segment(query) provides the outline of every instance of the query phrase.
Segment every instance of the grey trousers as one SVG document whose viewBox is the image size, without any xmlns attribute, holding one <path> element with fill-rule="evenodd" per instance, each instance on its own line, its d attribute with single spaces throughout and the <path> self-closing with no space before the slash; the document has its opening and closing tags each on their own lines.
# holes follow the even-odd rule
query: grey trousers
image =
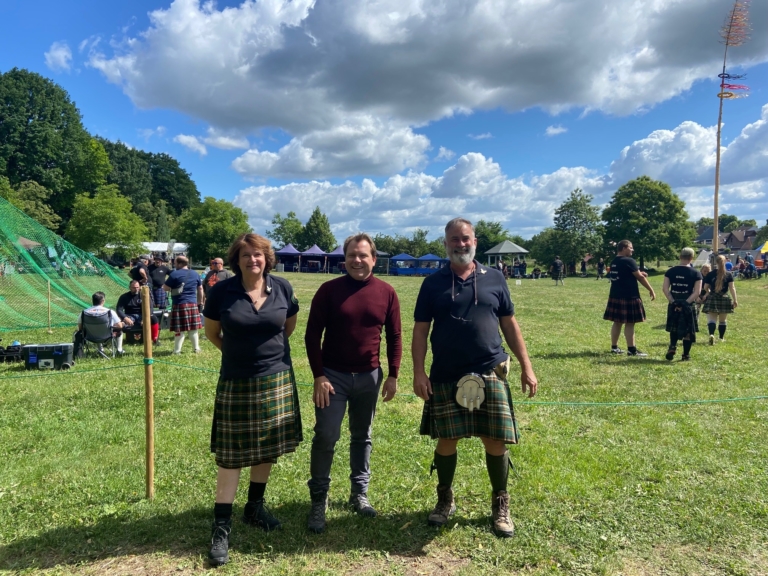
<svg viewBox="0 0 768 576">
<path fill-rule="evenodd" d="M 330 405 L 322 409 L 315 407 L 316 423 L 314 429 L 315 434 L 312 442 L 309 486 L 311 493 L 327 493 L 330 485 L 330 475 L 336 444 L 340 437 L 341 426 L 347 405 L 349 406 L 350 450 L 350 470 L 351 492 L 355 494 L 367 492 L 370 476 L 371 432 L 379 391 L 384 376 L 381 368 L 365 373 L 345 373 L 325 368 L 324 372 L 335 390 L 335 394 L 330 394 Z"/>
</svg>

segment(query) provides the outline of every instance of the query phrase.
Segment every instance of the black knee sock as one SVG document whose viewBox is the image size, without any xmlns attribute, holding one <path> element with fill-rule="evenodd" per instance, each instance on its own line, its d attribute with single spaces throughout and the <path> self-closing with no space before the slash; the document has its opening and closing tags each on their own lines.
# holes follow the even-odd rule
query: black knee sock
<svg viewBox="0 0 768 576">
<path fill-rule="evenodd" d="M 718 327 L 719 334 L 720 340 L 724 338 L 725 331 L 726 333 L 727 324 L 723 323 L 720 323 Z"/>
<path fill-rule="evenodd" d="M 676 348 L 677 343 L 678 339 L 676 334 L 674 333 L 670 333 L 670 343 L 669 347 L 672 348 Z"/>
<path fill-rule="evenodd" d="M 437 470 L 439 485 L 446 486 L 451 486 L 454 478 L 457 461 L 457 453 L 446 456 L 441 455 L 435 452 L 434 455 L 433 469 Z"/>
<path fill-rule="evenodd" d="M 253 502 L 264 499 L 265 490 L 267 485 L 266 483 L 259 483 L 251 481 L 249 486 L 248 497 L 248 502 Z"/>
<path fill-rule="evenodd" d="M 683 351 L 684 355 L 689 355 L 692 345 L 692 341 L 688 340 L 683 340 Z"/>
<path fill-rule="evenodd" d="M 709 335 L 715 335 L 716 323 L 712 322 L 708 322 L 707 327 L 708 327 Z"/>
<path fill-rule="evenodd" d="M 232 515 L 233 504 L 215 503 L 214 508 L 214 516 L 216 521 L 225 521 L 230 519 Z"/>
<path fill-rule="evenodd" d="M 509 456 L 507 452 L 499 456 L 494 456 L 486 452 L 486 465 L 493 492 L 506 491 L 507 485 L 509 465 Z"/>
</svg>

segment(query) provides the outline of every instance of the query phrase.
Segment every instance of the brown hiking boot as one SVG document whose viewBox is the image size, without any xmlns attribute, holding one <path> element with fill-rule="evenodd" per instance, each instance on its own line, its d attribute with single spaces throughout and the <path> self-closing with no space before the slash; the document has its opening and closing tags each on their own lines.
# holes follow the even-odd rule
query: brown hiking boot
<svg viewBox="0 0 768 576">
<path fill-rule="evenodd" d="M 504 490 L 493 493 L 492 506 L 492 523 L 494 533 L 499 537 L 503 537 L 507 538 L 513 536 L 515 528 L 513 523 L 510 518 L 509 513 L 509 494 Z"/>
<path fill-rule="evenodd" d="M 456 511 L 455 503 L 451 486 L 445 486 L 437 485 L 437 492 L 438 500 L 435 507 L 428 517 L 428 525 L 439 527 L 443 526 Z"/>
</svg>

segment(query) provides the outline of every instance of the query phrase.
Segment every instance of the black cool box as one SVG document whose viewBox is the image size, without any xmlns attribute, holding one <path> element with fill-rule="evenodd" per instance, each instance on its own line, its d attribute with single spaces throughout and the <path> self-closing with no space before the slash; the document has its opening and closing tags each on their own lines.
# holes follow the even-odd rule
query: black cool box
<svg viewBox="0 0 768 576">
<path fill-rule="evenodd" d="M 74 364 L 73 354 L 74 346 L 72 343 L 64 343 L 60 344 L 34 345 L 23 345 L 22 352 L 26 370 L 39 369 L 65 370 L 71 368 Z"/>
</svg>

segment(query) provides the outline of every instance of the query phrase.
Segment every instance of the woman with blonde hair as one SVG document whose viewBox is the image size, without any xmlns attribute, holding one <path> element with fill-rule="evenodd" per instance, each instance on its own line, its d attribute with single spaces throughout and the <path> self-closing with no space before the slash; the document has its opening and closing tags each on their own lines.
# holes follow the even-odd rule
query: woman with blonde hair
<svg viewBox="0 0 768 576">
<path fill-rule="evenodd" d="M 707 314 L 710 346 L 715 343 L 715 329 L 717 326 L 720 341 L 723 342 L 727 326 L 727 315 L 733 312 L 738 305 L 735 288 L 733 275 L 725 270 L 726 258 L 722 255 L 718 255 L 716 259 L 716 268 L 707 275 L 704 280 L 704 286 L 707 293 L 702 310 Z"/>
</svg>

